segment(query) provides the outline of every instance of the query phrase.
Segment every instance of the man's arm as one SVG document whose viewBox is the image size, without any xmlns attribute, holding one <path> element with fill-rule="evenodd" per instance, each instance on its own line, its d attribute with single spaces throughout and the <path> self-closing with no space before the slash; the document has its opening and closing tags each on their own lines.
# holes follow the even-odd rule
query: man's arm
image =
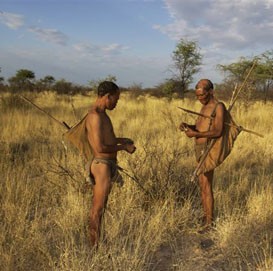
<svg viewBox="0 0 273 271">
<path fill-rule="evenodd" d="M 132 144 L 117 144 L 119 143 L 110 145 L 105 143 L 103 134 L 102 121 L 98 114 L 89 114 L 87 118 L 86 126 L 88 133 L 88 138 L 89 142 L 91 142 L 94 144 L 91 144 L 97 153 L 114 153 L 119 151 L 124 150 L 132 154 L 135 150 L 135 146 Z"/>
<path fill-rule="evenodd" d="M 116 138 L 118 144 L 134 144 L 134 141 L 132 139 L 128 138 Z"/>
<path fill-rule="evenodd" d="M 214 125 L 212 125 L 212 129 L 208 131 L 201 132 L 188 127 L 188 130 L 185 130 L 185 132 L 188 137 L 207 138 L 216 138 L 221 136 L 223 130 L 224 124 L 224 107 L 222 103 L 221 103 L 217 105 L 215 113 L 216 113 L 214 120 Z"/>
</svg>

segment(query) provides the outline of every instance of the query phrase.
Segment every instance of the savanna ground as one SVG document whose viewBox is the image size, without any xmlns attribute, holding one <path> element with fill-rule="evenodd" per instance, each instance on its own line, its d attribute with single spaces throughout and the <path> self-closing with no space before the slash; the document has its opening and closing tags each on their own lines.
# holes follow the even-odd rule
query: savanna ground
<svg viewBox="0 0 273 271">
<path fill-rule="evenodd" d="M 137 151 L 132 155 L 125 153 L 119 153 L 119 163 L 123 167 L 142 184 L 149 193 L 145 193 L 134 181 L 124 175 L 125 185 L 121 188 L 114 185 L 104 217 L 102 242 L 96 254 L 90 247 L 87 239 L 88 231 L 88 221 L 92 192 L 83 175 L 83 161 L 75 149 L 62 139 L 65 129 L 50 119 L 44 114 L 20 99 L 6 94 L 2 94 L 0 112 L 0 159 L 1 163 L 0 204 L 0 270 L 6 271 L 17 270 L 62 270 L 77 271 L 92 270 L 96 271 L 111 270 L 129 271 L 176 270 L 200 271 L 211 270 L 273 270 L 273 185 L 272 181 L 273 165 L 273 151 L 272 102 L 265 104 L 256 102 L 246 107 L 237 101 L 232 113 L 236 123 L 264 134 L 262 138 L 242 132 L 236 141 L 232 153 L 216 171 L 214 184 L 216 217 L 216 226 L 214 230 L 204 235 L 199 234 L 199 220 L 202 215 L 198 187 L 189 181 L 194 168 L 193 141 L 179 132 L 178 126 L 181 121 L 193 122 L 195 118 L 180 111 L 177 105 L 199 111 L 201 105 L 191 100 L 171 100 L 148 97 L 131 98 L 129 94 L 123 94 L 116 109 L 111 113 L 116 135 L 130 137 L 135 140 Z M 30 94 L 24 94 L 57 118 L 72 125 L 85 114 L 95 96 L 58 96 L 52 93 Z"/>
</svg>

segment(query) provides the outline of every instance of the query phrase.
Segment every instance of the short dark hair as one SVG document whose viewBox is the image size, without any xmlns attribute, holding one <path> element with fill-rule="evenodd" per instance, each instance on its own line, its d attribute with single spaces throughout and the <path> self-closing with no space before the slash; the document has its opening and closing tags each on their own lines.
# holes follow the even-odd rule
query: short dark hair
<svg viewBox="0 0 273 271">
<path fill-rule="evenodd" d="M 118 92 L 119 88 L 116 84 L 110 81 L 104 81 L 100 83 L 98 87 L 98 92 L 97 92 L 99 97 L 101 97 L 109 93 L 110 95 L 114 94 Z"/>
<path fill-rule="evenodd" d="M 195 89 L 202 88 L 207 91 L 208 91 L 214 88 L 213 83 L 208 79 L 200 79 L 202 80 L 198 80 L 200 81 L 196 84 Z"/>
</svg>

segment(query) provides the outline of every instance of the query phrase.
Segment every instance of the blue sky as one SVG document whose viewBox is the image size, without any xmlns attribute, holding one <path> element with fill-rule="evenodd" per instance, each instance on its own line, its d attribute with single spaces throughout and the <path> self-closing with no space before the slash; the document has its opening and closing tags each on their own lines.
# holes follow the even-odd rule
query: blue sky
<svg viewBox="0 0 273 271">
<path fill-rule="evenodd" d="M 90 80 L 96 80 L 104 78 L 109 75 L 117 76 L 117 83 L 122 86 L 129 86 L 133 84 L 140 84 L 144 87 L 153 87 L 172 76 L 168 71 L 172 63 L 171 56 L 178 41 L 182 38 L 196 41 L 199 45 L 203 58 L 203 65 L 200 73 L 194 79 L 209 78 L 214 82 L 221 82 L 222 76 L 216 68 L 216 64 L 227 64 L 237 60 L 241 56 L 253 56 L 273 48 L 273 0 L 197 0 L 193 1 L 171 0 L 98 0 L 0 0 L 0 66 L 2 70 L 1 75 L 7 79 L 15 74 L 17 70 L 24 68 L 34 71 L 37 79 L 41 78 L 47 75 L 53 75 L 57 80 L 62 78 L 72 82 L 87 85 Z"/>
</svg>

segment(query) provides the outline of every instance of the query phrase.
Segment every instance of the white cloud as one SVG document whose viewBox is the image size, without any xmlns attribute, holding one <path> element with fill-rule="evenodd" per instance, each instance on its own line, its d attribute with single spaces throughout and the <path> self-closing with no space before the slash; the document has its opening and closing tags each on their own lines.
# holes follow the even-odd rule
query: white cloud
<svg viewBox="0 0 273 271">
<path fill-rule="evenodd" d="M 119 53 L 125 50 L 129 49 L 129 47 L 125 46 L 115 43 L 111 44 L 110 44 L 106 46 L 102 47 L 102 50 L 105 52 L 115 53 Z"/>
<path fill-rule="evenodd" d="M 273 13 L 270 8 L 273 4 L 273 0 L 262 0 L 258 1 L 254 0 L 199 0 L 193 1 L 165 0 L 165 6 L 172 20 L 171 24 L 163 25 L 155 25 L 154 28 L 169 36 L 172 40 L 178 40 L 185 37 L 198 41 L 201 46 L 210 46 L 211 43 L 217 44 L 218 47 L 227 50 L 239 50 L 261 45 L 268 46 L 272 46 L 273 38 L 271 34 L 273 30 L 272 22 L 273 20 Z"/>
<path fill-rule="evenodd" d="M 1 22 L 10 28 L 15 30 L 24 25 L 24 17 L 22 15 L 10 13 L 0 11 L 0 22 Z"/>
<path fill-rule="evenodd" d="M 163 25 L 158 24 L 153 26 L 153 28 L 168 36 L 171 40 L 178 41 L 182 38 L 196 41 L 201 49 L 201 53 L 204 58 L 200 76 L 211 77 L 212 80 L 221 81 L 216 68 L 218 64 L 226 64 L 236 61 L 242 56 L 254 56 L 272 48 L 273 38 L 271 34 L 273 30 L 273 14 L 272 10 L 273 4 L 273 0 L 198 0 L 192 1 L 170 0 L 164 0 L 165 7 L 170 17 L 170 23 Z"/>
<path fill-rule="evenodd" d="M 63 33 L 56 29 L 46 29 L 35 27 L 30 27 L 27 29 L 31 32 L 35 33 L 41 40 L 57 44 L 62 45 L 66 45 L 68 40 L 68 37 Z"/>
<path fill-rule="evenodd" d="M 107 45 L 97 45 L 89 43 L 80 43 L 74 45 L 74 49 L 79 52 L 82 56 L 92 56 L 105 57 L 113 55 L 118 55 L 122 53 L 123 51 L 128 49 L 128 47 L 115 43 Z"/>
</svg>

